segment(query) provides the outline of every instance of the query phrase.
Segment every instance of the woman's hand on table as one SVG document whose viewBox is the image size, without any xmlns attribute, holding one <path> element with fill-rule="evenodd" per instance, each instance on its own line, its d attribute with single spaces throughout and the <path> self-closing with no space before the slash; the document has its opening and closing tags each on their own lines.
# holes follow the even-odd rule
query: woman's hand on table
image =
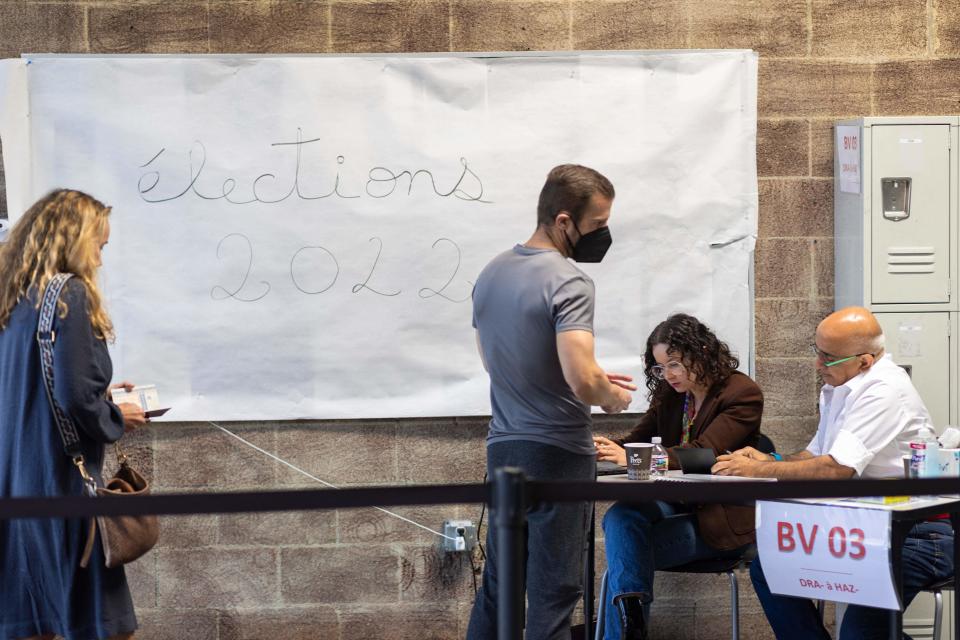
<svg viewBox="0 0 960 640">
<path fill-rule="evenodd" d="M 597 457 L 598 461 L 611 461 L 621 466 L 626 466 L 626 460 L 625 449 L 608 438 L 601 436 L 595 436 L 594 441 L 597 451 Z"/>
</svg>

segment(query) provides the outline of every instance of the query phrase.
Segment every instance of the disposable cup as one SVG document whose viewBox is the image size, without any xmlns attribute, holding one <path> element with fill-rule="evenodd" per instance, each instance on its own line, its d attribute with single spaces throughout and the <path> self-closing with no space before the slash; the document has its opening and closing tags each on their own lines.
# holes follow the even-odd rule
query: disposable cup
<svg viewBox="0 0 960 640">
<path fill-rule="evenodd" d="M 648 480 L 650 476 L 651 461 L 653 445 L 650 443 L 627 443 L 624 447 L 626 452 L 627 464 L 627 473 L 628 479 L 635 480 Z"/>
<path fill-rule="evenodd" d="M 911 467 L 911 460 L 912 456 L 908 454 L 902 456 L 904 478 L 914 478 L 918 476 L 913 471 Z"/>
</svg>

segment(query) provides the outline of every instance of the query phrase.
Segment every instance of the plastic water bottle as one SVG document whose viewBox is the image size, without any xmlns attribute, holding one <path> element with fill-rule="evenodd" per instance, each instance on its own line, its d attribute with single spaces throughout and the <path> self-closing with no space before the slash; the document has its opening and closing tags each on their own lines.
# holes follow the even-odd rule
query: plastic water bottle
<svg viewBox="0 0 960 640">
<path fill-rule="evenodd" d="M 926 451 L 925 468 L 920 477 L 934 478 L 940 476 L 939 459 L 939 442 L 932 433 L 926 444 Z"/>
<path fill-rule="evenodd" d="M 659 436 L 651 437 L 651 441 L 653 448 L 651 458 L 651 477 L 663 477 L 667 475 L 668 463 L 668 455 L 665 448 L 661 444 L 662 440 Z"/>
<path fill-rule="evenodd" d="M 938 451 L 939 447 L 934 434 L 931 430 L 925 428 L 918 438 L 910 443 L 911 454 L 910 467 L 910 477 L 935 477 L 936 472 L 930 473 L 936 468 L 934 461 L 938 460 Z"/>
</svg>

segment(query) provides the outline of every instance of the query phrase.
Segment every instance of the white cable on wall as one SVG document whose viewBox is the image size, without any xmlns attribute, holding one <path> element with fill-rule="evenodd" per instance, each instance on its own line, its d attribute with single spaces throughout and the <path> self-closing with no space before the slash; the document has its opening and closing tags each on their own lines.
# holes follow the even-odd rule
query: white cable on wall
<svg viewBox="0 0 960 640">
<path fill-rule="evenodd" d="M 246 445 L 314 481 L 332 489 L 340 488 L 317 477 L 285 460 L 267 451 L 216 423 L 208 420 L 208 423 Z M 373 508 L 383 513 L 408 523 L 448 540 L 456 541 L 457 539 L 430 528 L 405 517 L 383 508 L 374 506 Z"/>
</svg>

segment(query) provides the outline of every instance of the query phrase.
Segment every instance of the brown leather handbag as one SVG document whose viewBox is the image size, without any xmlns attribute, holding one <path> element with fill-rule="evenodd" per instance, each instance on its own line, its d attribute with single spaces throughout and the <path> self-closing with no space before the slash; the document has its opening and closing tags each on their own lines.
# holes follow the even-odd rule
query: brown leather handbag
<svg viewBox="0 0 960 640">
<path fill-rule="evenodd" d="M 66 453 L 73 461 L 83 479 L 86 492 L 91 496 L 110 499 L 126 496 L 145 495 L 149 493 L 149 483 L 133 468 L 117 442 L 115 448 L 119 469 L 104 487 L 98 487 L 95 479 L 87 472 L 76 427 L 70 418 L 57 403 L 54 396 L 53 361 L 55 336 L 52 330 L 53 319 L 60 293 L 72 274 L 56 274 L 47 287 L 41 304 L 37 339 L 39 344 L 45 388 Z M 159 523 L 156 515 L 144 515 L 124 516 L 98 516 L 91 519 L 87 540 L 81 559 L 81 567 L 87 567 L 93 550 L 94 541 L 99 530 L 106 566 L 112 568 L 131 562 L 142 556 L 156 544 L 159 534 Z"/>
<path fill-rule="evenodd" d="M 111 568 L 134 561 L 146 553 L 156 544 L 159 534 L 159 524 L 157 516 L 153 515 L 98 516 L 91 519 L 87 540 L 80 562 L 81 567 L 87 567 L 92 553 L 96 531 L 99 530 L 106 566 Z M 119 497 L 133 495 L 147 495 L 150 491 L 149 483 L 141 474 L 131 467 L 126 456 L 116 444 L 117 459 L 120 465 L 114 476 L 107 482 L 105 487 L 97 487 L 92 478 L 85 478 L 86 485 L 92 488 L 94 495 L 98 497 Z M 87 472 L 80 465 L 81 475 Z"/>
</svg>

